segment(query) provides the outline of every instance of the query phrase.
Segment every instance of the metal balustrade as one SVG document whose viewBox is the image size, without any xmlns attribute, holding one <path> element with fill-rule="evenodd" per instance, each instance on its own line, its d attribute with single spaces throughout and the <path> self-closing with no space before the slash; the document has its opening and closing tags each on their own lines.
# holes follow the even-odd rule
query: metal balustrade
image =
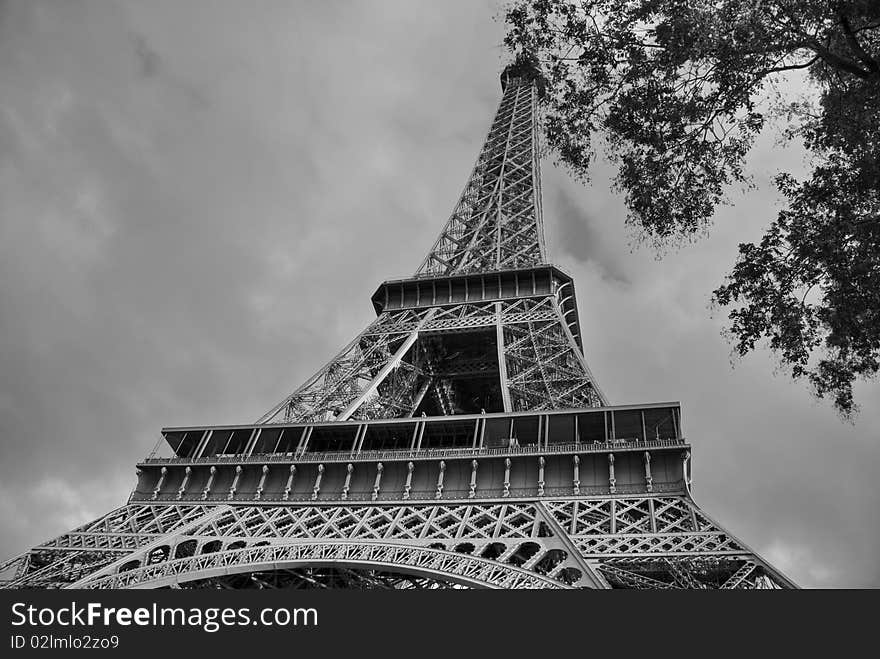
<svg viewBox="0 0 880 659">
<path fill-rule="evenodd" d="M 346 451 L 303 453 L 297 455 L 293 453 L 216 455 L 196 458 L 166 457 L 147 457 L 138 465 L 201 464 L 232 464 L 255 463 L 261 464 L 280 463 L 310 463 L 421 460 L 483 457 L 534 456 L 557 454 L 599 453 L 688 447 L 687 441 L 683 438 L 648 440 L 618 439 L 604 442 L 551 444 L 544 445 L 532 444 L 505 447 L 431 448 L 416 451 L 408 449 L 398 450 L 371 450 L 356 452 Z"/>
</svg>

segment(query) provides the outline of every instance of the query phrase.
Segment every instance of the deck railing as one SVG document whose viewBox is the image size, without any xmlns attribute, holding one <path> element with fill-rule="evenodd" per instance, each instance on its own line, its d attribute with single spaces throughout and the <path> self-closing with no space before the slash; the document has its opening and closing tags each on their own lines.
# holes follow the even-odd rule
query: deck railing
<svg viewBox="0 0 880 659">
<path fill-rule="evenodd" d="M 523 455 L 574 454 L 674 448 L 687 446 L 685 438 L 673 438 L 644 441 L 637 439 L 618 439 L 602 442 L 551 444 L 543 445 L 533 444 L 496 447 L 434 448 L 415 450 L 369 450 L 357 452 L 348 451 L 288 453 L 215 455 L 196 458 L 174 457 L 149 457 L 141 461 L 141 465 L 193 464 L 290 463 L 314 463 L 337 462 L 422 460 Z"/>
</svg>

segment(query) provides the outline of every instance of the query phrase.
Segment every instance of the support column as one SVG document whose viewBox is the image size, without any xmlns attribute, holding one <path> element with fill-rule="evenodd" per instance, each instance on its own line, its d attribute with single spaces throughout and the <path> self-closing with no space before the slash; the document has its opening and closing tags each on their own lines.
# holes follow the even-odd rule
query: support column
<svg viewBox="0 0 880 659">
<path fill-rule="evenodd" d="M 208 498 L 216 473 L 216 467 L 211 465 L 209 472 L 209 478 L 203 491 L 201 497 L 202 500 L 206 500 Z"/>
<path fill-rule="evenodd" d="M 298 457 L 305 453 L 312 433 L 314 429 L 314 426 L 308 426 L 304 428 L 297 446 L 294 451 L 294 458 Z"/>
<path fill-rule="evenodd" d="M 650 494 L 653 490 L 653 480 L 651 472 L 651 457 L 649 452 L 645 450 L 644 455 L 645 478 L 646 482 L 646 491 Z"/>
<path fill-rule="evenodd" d="M 539 470 L 538 477 L 538 489 L 537 496 L 544 496 L 544 490 L 545 482 L 544 478 L 545 474 L 545 459 L 542 455 L 538 459 Z"/>
<path fill-rule="evenodd" d="M 347 472 L 343 488 L 342 489 L 341 500 L 348 500 L 348 495 L 350 488 L 350 484 L 354 467 L 352 463 L 347 463 Z"/>
<path fill-rule="evenodd" d="M 282 428 L 277 438 L 274 446 L 269 450 L 265 453 L 278 453 L 281 442 L 287 429 L 288 428 Z M 301 434 L 300 440 L 301 440 L 303 432 Z M 298 442 L 297 447 L 298 449 L 299 444 Z"/>
<path fill-rule="evenodd" d="M 289 471 L 289 476 L 283 493 L 282 500 L 289 500 L 290 493 L 292 488 L 295 476 L 297 469 L 296 465 L 291 465 Z"/>
<path fill-rule="evenodd" d="M 506 458 L 505 461 L 504 489 L 503 490 L 502 497 L 509 497 L 510 493 L 510 478 L 511 462 L 510 458 Z"/>
<path fill-rule="evenodd" d="M 609 467 L 609 492 L 612 494 L 616 493 L 616 481 L 614 467 L 615 458 L 613 453 L 609 453 L 608 457 Z"/>
<path fill-rule="evenodd" d="M 241 473 L 242 473 L 242 467 L 238 464 L 235 469 L 235 475 L 234 479 L 227 496 L 227 500 L 231 500 L 234 499 Z"/>
<path fill-rule="evenodd" d="M 468 497 L 471 498 L 475 498 L 476 490 L 478 462 L 475 458 L 472 462 L 472 469 L 470 483 L 470 489 Z"/>
<path fill-rule="evenodd" d="M 421 446 L 426 426 L 426 422 L 423 421 L 418 423 L 419 430 L 418 431 L 418 436 L 415 450 L 417 451 L 421 450 Z"/>
<path fill-rule="evenodd" d="M 444 485 L 443 485 L 446 466 L 445 461 L 441 460 L 439 464 L 439 471 L 436 490 L 435 499 L 440 499 L 442 495 Z"/>
<path fill-rule="evenodd" d="M 688 495 L 692 496 L 692 485 L 689 470 L 691 455 L 690 451 L 685 451 L 683 455 L 682 464 L 682 473 L 684 482 Z"/>
<path fill-rule="evenodd" d="M 316 479 L 313 488 L 313 492 L 311 498 L 312 500 L 316 500 L 319 494 L 321 482 L 325 468 L 323 464 L 319 464 L 318 467 Z"/>
<path fill-rule="evenodd" d="M 262 431 L 262 428 L 256 428 L 252 433 L 247 445 L 242 453 L 246 456 L 249 456 L 252 452 L 254 447 L 257 442 L 260 435 Z"/>
<path fill-rule="evenodd" d="M 212 429 L 205 432 L 205 434 L 196 449 L 193 453 L 193 459 L 200 457 L 212 435 L 214 431 Z"/>
<path fill-rule="evenodd" d="M 695 508 L 692 504 L 688 503 L 688 505 L 693 531 L 699 531 L 699 525 L 696 516 Z"/>
<path fill-rule="evenodd" d="M 574 455 L 573 458 L 573 495 L 580 495 L 579 465 L 580 459 L 578 455 Z"/>
<path fill-rule="evenodd" d="M 411 487 L 412 479 L 414 468 L 414 464 L 411 460 L 407 464 L 407 469 L 408 471 L 405 484 L 403 496 L 403 500 L 409 500 L 410 496 Z"/>
<path fill-rule="evenodd" d="M 592 582 L 593 587 L 606 587 L 604 580 L 596 571 L 587 559 L 585 559 L 572 540 L 574 533 L 574 525 L 568 534 L 558 520 L 545 506 L 543 502 L 537 502 L 535 506 L 536 512 L 536 519 L 544 522 L 567 552 L 570 558 L 583 572 L 582 583 Z M 572 518 L 573 525 L 576 520 L 577 501 L 575 501 L 574 514 Z"/>
<path fill-rule="evenodd" d="M 191 467 L 187 466 L 185 469 L 185 475 L 177 494 L 177 498 L 178 500 L 182 499 L 187 487 L 189 479 L 191 475 Z"/>
<path fill-rule="evenodd" d="M 438 308 L 434 307 L 428 311 L 407 338 L 399 347 L 392 357 L 388 360 L 371 382 L 339 415 L 336 420 L 341 421 L 347 420 L 360 406 L 366 399 L 374 393 L 390 372 L 395 369 L 418 339 L 419 333 L 426 323 L 436 315 Z"/>
<path fill-rule="evenodd" d="M 355 437 L 349 457 L 353 458 L 360 453 L 361 447 L 364 440 L 367 428 L 368 427 L 364 424 L 358 426 Z"/>
<path fill-rule="evenodd" d="M 502 304 L 501 302 L 495 302 L 496 320 L 496 334 L 498 365 L 503 407 L 503 411 L 508 413 L 512 411 L 508 381 L 504 347 Z"/>
<path fill-rule="evenodd" d="M 255 493 L 254 500 L 259 500 L 261 499 L 268 473 L 269 473 L 269 467 L 266 465 L 262 465 L 262 474 Z"/>
<path fill-rule="evenodd" d="M 382 463 L 378 461 L 377 465 L 376 470 L 377 471 L 374 483 L 372 495 L 372 500 L 376 500 L 378 497 L 380 489 L 382 476 L 384 467 Z"/>
<path fill-rule="evenodd" d="M 410 454 L 412 455 L 417 449 L 417 443 L 420 437 L 419 433 L 420 423 L 416 421 L 413 431 L 410 447 Z"/>
<path fill-rule="evenodd" d="M 409 415 L 410 417 L 414 416 L 416 411 L 423 400 L 428 390 L 434 381 L 430 378 L 427 378 L 419 389 L 414 398 L 411 406 Z"/>
<path fill-rule="evenodd" d="M 160 477 L 154 490 L 151 497 L 152 500 L 156 500 L 160 492 L 168 471 L 167 467 L 163 466 L 160 472 Z"/>
</svg>

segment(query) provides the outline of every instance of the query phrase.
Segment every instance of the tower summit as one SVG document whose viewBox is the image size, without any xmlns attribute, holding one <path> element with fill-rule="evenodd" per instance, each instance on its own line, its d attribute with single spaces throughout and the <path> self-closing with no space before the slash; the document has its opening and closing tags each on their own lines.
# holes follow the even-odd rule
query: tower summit
<svg viewBox="0 0 880 659">
<path fill-rule="evenodd" d="M 127 504 L 103 517 L 0 564 L 0 583 L 8 587 L 145 588 L 155 587 L 538 588 L 738 588 L 793 587 L 792 583 L 706 515 L 691 494 L 690 445 L 683 435 L 679 403 L 610 406 L 587 365 L 572 278 L 547 261 L 542 217 L 537 117 L 543 82 L 534 64 L 520 60 L 502 71 L 502 99 L 475 165 L 447 223 L 412 278 L 382 282 L 371 298 L 377 317 L 318 372 L 251 425 L 163 428 L 159 446 L 137 466 L 138 482 Z"/>
</svg>

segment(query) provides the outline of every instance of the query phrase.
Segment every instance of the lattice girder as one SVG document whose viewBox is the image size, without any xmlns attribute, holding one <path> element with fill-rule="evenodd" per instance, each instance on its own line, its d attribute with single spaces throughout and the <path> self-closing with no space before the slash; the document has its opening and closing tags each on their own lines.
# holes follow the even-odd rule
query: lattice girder
<svg viewBox="0 0 880 659">
<path fill-rule="evenodd" d="M 652 559 L 613 559 L 597 562 L 597 569 L 604 577 L 612 588 L 658 589 L 768 589 L 791 588 L 792 584 L 769 568 L 755 563 L 749 555 L 717 557 L 710 556 Z"/>
<path fill-rule="evenodd" d="M 417 274 L 444 274 L 527 266 L 545 261 L 538 172 L 537 92 L 529 80 L 516 78 L 509 81 L 483 147 L 463 192 L 449 220 L 419 270 Z"/>
<path fill-rule="evenodd" d="M 512 411 L 594 407 L 603 405 L 605 400 L 563 316 L 556 295 L 540 299 L 521 299 L 513 302 L 466 304 L 382 313 L 365 331 L 303 386 L 261 418 L 259 423 L 387 418 L 413 416 L 427 391 L 437 381 L 431 376 L 436 367 L 428 337 L 493 327 L 501 344 L 497 355 L 488 356 L 485 371 L 495 374 Z"/>
<path fill-rule="evenodd" d="M 28 552 L 26 561 L 16 577 L 2 586 L 10 588 L 33 587 L 53 588 L 74 582 L 99 570 L 122 563 L 129 556 L 167 537 L 217 513 L 217 507 L 194 504 L 142 506 L 130 503 L 67 534 L 41 544 Z"/>
<path fill-rule="evenodd" d="M 223 573 L 263 571 L 268 555 L 289 566 L 343 564 L 378 569 L 388 566 L 381 556 L 402 551 L 414 561 L 410 567 L 421 575 L 489 588 L 515 582 L 528 587 L 714 587 L 735 588 L 786 587 L 791 584 L 708 518 L 685 496 L 624 496 L 468 503 L 313 505 L 129 505 L 87 525 L 85 537 L 108 536 L 91 544 L 97 548 L 113 545 L 111 538 L 126 532 L 132 519 L 162 533 L 143 534 L 140 547 L 124 553 L 60 549 L 64 542 L 52 541 L 41 546 L 61 553 L 50 564 L 34 569 L 7 585 L 15 587 L 151 587 L 211 577 L 220 568 Z M 420 551 L 443 552 L 443 559 L 428 571 Z M 457 556 L 467 567 L 452 567 L 448 555 Z"/>
</svg>

